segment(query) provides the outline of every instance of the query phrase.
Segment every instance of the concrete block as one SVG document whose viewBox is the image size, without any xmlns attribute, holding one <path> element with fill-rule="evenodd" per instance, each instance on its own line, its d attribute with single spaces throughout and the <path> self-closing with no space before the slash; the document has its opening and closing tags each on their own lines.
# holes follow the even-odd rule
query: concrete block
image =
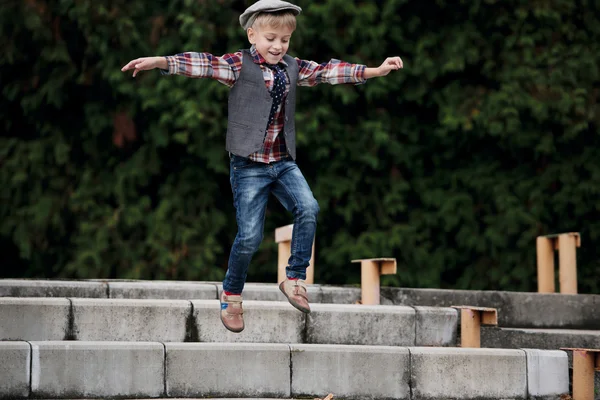
<svg viewBox="0 0 600 400">
<path fill-rule="evenodd" d="M 357 304 L 361 299 L 361 289 L 356 287 L 342 287 L 324 286 L 320 286 L 321 296 L 321 303 L 336 304 Z"/>
<path fill-rule="evenodd" d="M 220 305 L 219 301 L 204 300 L 192 301 L 194 317 L 198 333 L 198 342 L 243 342 L 266 343 L 302 343 L 305 324 L 305 316 L 286 302 L 243 301 L 245 330 L 240 333 L 233 333 L 225 329 L 220 319 Z"/>
<path fill-rule="evenodd" d="M 0 398 L 9 398 L 13 399 L 20 398 L 27 398 L 29 395 L 30 381 L 30 366 L 31 348 L 28 342 L 0 342 Z"/>
<path fill-rule="evenodd" d="M 51 298 L 14 298 L 4 297 L 0 299 L 0 340 L 63 340 L 69 337 L 70 327 L 69 323 L 71 302 L 67 299 Z"/>
<path fill-rule="evenodd" d="M 418 306 L 414 308 L 416 312 L 416 337 L 415 346 L 456 346 L 457 341 L 458 315 L 458 310 L 451 308 L 443 308 Z"/>
<path fill-rule="evenodd" d="M 523 329 L 513 328 L 482 327 L 481 332 L 481 347 L 496 348 L 529 348 L 557 350 L 564 347 L 587 348 L 600 348 L 600 331 L 561 329 L 535 329 L 527 328 Z"/>
<path fill-rule="evenodd" d="M 290 394 L 290 351 L 288 346 L 283 344 L 199 343 L 166 343 L 166 394 L 170 397 L 265 397 L 288 398 Z"/>
<path fill-rule="evenodd" d="M 501 292 L 489 291 L 467 290 L 426 289 L 400 288 L 395 288 L 385 287 L 380 289 L 382 297 L 388 298 L 398 305 L 417 306 L 450 307 L 456 305 L 464 305 L 499 308 L 503 302 Z"/>
<path fill-rule="evenodd" d="M 406 348 L 379 346 L 304 345 L 291 345 L 292 385 L 292 396 L 303 397 L 323 397 L 329 393 L 333 393 L 335 398 L 354 399 L 410 399 L 409 373 L 410 369 L 409 353 Z"/>
<path fill-rule="evenodd" d="M 575 295 L 511 292 L 502 292 L 503 305 L 499 313 L 499 325 L 505 327 L 538 328 L 591 329 L 600 329 L 600 295 L 589 295 L 585 294 Z"/>
<path fill-rule="evenodd" d="M 128 342 L 53 342 L 31 342 L 32 350 L 32 396 L 39 398 L 84 398 L 95 397 L 99 398 L 114 397 L 159 397 L 164 395 L 164 346 L 160 343 Z"/>
<path fill-rule="evenodd" d="M 192 319 L 191 302 L 182 300 L 141 300 L 119 299 L 73 299 L 74 327 L 74 334 L 77 340 L 90 341 L 143 341 L 182 342 L 186 340 L 186 324 Z"/>
<path fill-rule="evenodd" d="M 218 300 L 217 287 L 213 284 L 186 282 L 150 281 L 136 282 L 108 282 L 110 298 L 121 299 L 155 299 L 186 300 L 199 299 Z"/>
<path fill-rule="evenodd" d="M 288 302 L 287 298 L 282 294 L 277 284 L 273 283 L 246 283 L 242 294 L 244 301 L 275 301 Z M 316 285 L 307 285 L 307 290 L 309 302 L 314 303 L 320 302 L 321 298 L 320 286 Z M 223 291 L 222 284 L 218 284 L 218 288 L 219 294 Z"/>
<path fill-rule="evenodd" d="M 522 349 L 526 352 L 527 370 L 528 392 L 529 398 L 534 399 L 557 399 L 560 395 L 569 393 L 569 374 L 568 357 L 565 351 L 558 351 L 531 349 Z"/>
<path fill-rule="evenodd" d="M 464 290 L 393 288 L 381 288 L 381 298 L 387 298 L 397 305 L 448 307 L 455 305 L 466 305 L 498 308 L 498 326 L 507 327 L 534 328 L 600 329 L 600 295 L 580 294 L 576 295 L 548 294 L 537 293 Z"/>
<path fill-rule="evenodd" d="M 527 399 L 527 370 L 525 353 L 521 350 L 454 348 L 417 347 L 410 349 L 411 359 L 412 400 L 435 400 L 443 398 L 460 399 Z"/>
<path fill-rule="evenodd" d="M 287 301 L 285 297 L 281 292 L 278 287 L 275 283 L 271 284 L 255 283 L 247 283 L 244 287 L 242 295 L 244 300 L 249 301 Z M 222 284 L 221 283 L 218 287 L 219 294 L 223 289 Z"/>
<path fill-rule="evenodd" d="M 105 283 L 101 282 L 75 281 L 43 280 L 6 279 L 0 279 L 0 297 L 64 297 L 93 298 L 107 298 L 107 287 Z"/>
<path fill-rule="evenodd" d="M 375 345 L 400 346 L 413 346 L 415 342 L 415 311 L 412 307 L 391 306 L 344 305 L 339 304 L 312 304 L 311 313 L 307 315 L 307 328 L 306 343 L 319 344 Z"/>
</svg>

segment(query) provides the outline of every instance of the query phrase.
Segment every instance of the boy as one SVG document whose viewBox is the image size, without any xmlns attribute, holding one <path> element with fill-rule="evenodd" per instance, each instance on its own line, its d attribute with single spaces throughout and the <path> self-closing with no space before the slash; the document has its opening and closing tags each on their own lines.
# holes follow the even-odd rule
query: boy
<svg viewBox="0 0 600 400">
<path fill-rule="evenodd" d="M 240 17 L 240 24 L 246 31 L 251 48 L 219 57 L 206 53 L 186 53 L 165 57 L 149 57 L 133 60 L 123 67 L 121 71 L 134 70 L 133 77 L 140 71 L 158 68 L 165 74 L 178 74 L 190 77 L 212 78 L 230 87 L 226 149 L 230 155 L 230 174 L 238 231 L 231 250 L 227 271 L 220 297 L 222 323 L 231 332 L 241 332 L 244 328 L 242 301 L 242 293 L 251 259 L 262 241 L 265 212 L 269 194 L 273 193 L 286 209 L 294 214 L 294 224 L 290 256 L 286 270 L 287 279 L 278 286 L 292 305 L 303 313 L 309 313 L 310 309 L 304 280 L 311 255 L 319 206 L 296 163 L 295 128 L 294 122 L 296 86 L 312 86 L 324 82 L 332 84 L 350 83 L 359 84 L 372 77 L 385 76 L 391 71 L 404 67 L 399 57 L 388 58 L 377 69 L 335 60 L 322 64 L 290 57 L 287 52 L 292 34 L 296 27 L 296 17 L 301 11 L 300 7 L 281 0 L 260 0 L 248 8 Z"/>
</svg>

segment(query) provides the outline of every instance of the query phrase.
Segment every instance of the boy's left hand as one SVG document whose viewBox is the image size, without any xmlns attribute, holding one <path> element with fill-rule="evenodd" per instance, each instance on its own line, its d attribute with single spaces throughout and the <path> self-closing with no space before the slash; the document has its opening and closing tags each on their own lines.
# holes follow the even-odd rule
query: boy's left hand
<svg viewBox="0 0 600 400">
<path fill-rule="evenodd" d="M 378 68 L 379 76 L 385 76 L 389 74 L 391 70 L 397 70 L 403 68 L 403 63 L 401 59 L 402 58 L 395 56 L 397 57 L 390 57 L 385 60 Z"/>
</svg>

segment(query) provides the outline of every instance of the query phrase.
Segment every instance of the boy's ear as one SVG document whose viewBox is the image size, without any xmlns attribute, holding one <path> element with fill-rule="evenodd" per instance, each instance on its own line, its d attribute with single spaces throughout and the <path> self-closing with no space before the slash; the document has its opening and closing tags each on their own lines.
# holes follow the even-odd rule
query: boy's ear
<svg viewBox="0 0 600 400">
<path fill-rule="evenodd" d="M 248 40 L 252 45 L 255 44 L 256 36 L 256 31 L 252 28 L 248 28 L 247 31 Z"/>
</svg>

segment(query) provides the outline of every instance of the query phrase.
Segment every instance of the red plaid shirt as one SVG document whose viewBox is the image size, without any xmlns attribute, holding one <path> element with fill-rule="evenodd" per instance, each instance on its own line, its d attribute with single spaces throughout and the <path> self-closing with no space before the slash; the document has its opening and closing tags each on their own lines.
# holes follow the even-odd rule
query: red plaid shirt
<svg viewBox="0 0 600 400">
<path fill-rule="evenodd" d="M 241 71 L 243 56 L 241 51 L 227 54 L 220 57 L 207 53 L 188 52 L 166 57 L 168 64 L 168 71 L 163 71 L 164 74 L 175 74 L 197 78 L 212 78 L 230 87 L 234 85 Z M 298 86 L 314 86 L 320 83 L 339 84 L 351 83 L 358 84 L 365 82 L 364 73 L 366 65 L 352 64 L 334 59 L 327 63 L 319 64 L 313 61 L 302 60 L 295 58 L 299 68 Z M 263 148 L 259 151 L 248 156 L 253 161 L 267 163 L 278 161 L 288 155 L 283 135 L 279 135 L 283 131 L 284 115 L 283 108 L 284 102 L 283 100 L 276 112 L 274 121 L 266 132 Z M 267 89 L 271 91 L 274 80 L 273 71 L 265 66 L 266 62 L 253 45 L 250 51 L 254 62 L 260 65 L 262 70 Z M 285 96 L 289 91 L 289 77 L 287 77 Z"/>
</svg>

